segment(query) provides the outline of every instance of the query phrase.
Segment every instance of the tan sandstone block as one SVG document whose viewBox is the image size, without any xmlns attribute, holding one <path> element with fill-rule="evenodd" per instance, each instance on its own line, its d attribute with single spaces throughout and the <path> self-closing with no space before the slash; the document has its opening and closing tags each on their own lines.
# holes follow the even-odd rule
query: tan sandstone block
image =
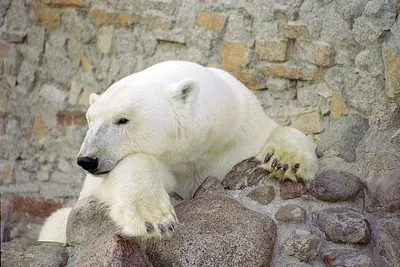
<svg viewBox="0 0 400 267">
<path fill-rule="evenodd" d="M 294 39 L 308 39 L 309 37 L 309 33 L 306 25 L 304 24 L 300 24 L 296 22 L 291 21 L 286 24 L 281 24 L 279 27 L 279 33 L 281 38 Z"/>
<path fill-rule="evenodd" d="M 0 66 L 1 68 L 3 64 L 7 54 L 6 54 L 10 47 L 10 46 L 7 42 L 1 41 L 0 42 Z"/>
<path fill-rule="evenodd" d="M 17 77 L 12 75 L 6 74 L 4 74 L 4 77 L 7 82 L 9 85 L 9 86 L 13 87 L 16 86 L 17 78 Z"/>
<path fill-rule="evenodd" d="M 327 98 L 332 97 L 334 91 L 324 82 L 322 82 L 318 84 L 315 89 L 316 94 L 322 96 L 323 98 Z"/>
<path fill-rule="evenodd" d="M 39 22 L 44 23 L 42 24 L 53 25 L 58 26 L 60 23 L 60 15 L 58 10 L 45 7 L 39 3 L 37 2 L 33 2 L 32 5 L 34 12 L 35 19 Z"/>
<path fill-rule="evenodd" d="M 315 65 L 320 66 L 326 67 L 331 66 L 334 62 L 334 58 L 335 54 L 334 49 L 329 45 L 324 43 L 320 43 L 315 46 L 314 62 Z"/>
<path fill-rule="evenodd" d="M 255 50 L 257 57 L 260 60 L 273 61 L 280 61 L 280 62 L 288 60 L 288 56 L 290 55 L 287 54 L 288 40 L 286 39 L 282 39 L 280 40 L 256 40 L 255 45 Z"/>
<path fill-rule="evenodd" d="M 83 0 L 41 0 L 42 3 L 47 4 L 59 6 L 71 6 L 82 7 L 83 5 Z"/>
<path fill-rule="evenodd" d="M 123 25 L 124 26 L 128 26 L 133 24 L 134 22 L 134 16 L 131 14 L 123 13 L 121 13 L 117 15 L 118 20 L 119 24 Z"/>
<path fill-rule="evenodd" d="M 384 59 L 386 71 L 385 70 L 386 76 L 386 94 L 391 98 L 396 99 L 400 99 L 400 52 L 396 52 L 389 47 L 385 47 L 384 50 Z"/>
<path fill-rule="evenodd" d="M 262 67 L 262 73 L 266 76 L 280 77 L 283 78 L 295 80 L 305 80 L 309 81 L 316 80 L 321 80 L 323 76 L 323 71 L 314 66 L 299 66 L 287 64 L 270 64 Z"/>
<path fill-rule="evenodd" d="M 116 13 L 110 12 L 97 8 L 95 8 L 92 12 L 92 20 L 98 24 L 102 25 L 105 24 L 120 24 L 126 26 L 130 25 L 134 23 L 134 18 L 132 14 L 124 13 Z"/>
<path fill-rule="evenodd" d="M 4 184 L 9 184 L 13 182 L 13 180 L 12 175 L 14 166 L 13 165 L 10 161 L 2 160 L 0 160 L 0 181 Z"/>
<path fill-rule="evenodd" d="M 79 95 L 78 102 L 77 104 L 81 106 L 89 107 L 90 106 L 89 102 L 89 98 L 91 93 L 87 91 L 84 91 Z"/>
<path fill-rule="evenodd" d="M 85 72 L 89 73 L 93 73 L 93 68 L 89 61 L 89 60 L 85 54 L 83 52 L 81 55 L 81 63 L 83 68 Z"/>
<path fill-rule="evenodd" d="M 244 67 L 247 65 L 248 59 L 247 50 L 248 46 L 247 43 L 224 43 L 222 50 L 222 53 L 221 68 L 227 71 L 236 70 L 234 69 Z"/>
<path fill-rule="evenodd" d="M 300 115 L 292 121 L 292 126 L 296 128 L 306 134 L 308 134 L 319 133 L 323 131 L 322 124 L 321 126 L 320 116 L 318 112 L 310 112 L 312 113 L 308 113 Z"/>
<path fill-rule="evenodd" d="M 92 20 L 97 23 L 100 24 L 109 24 L 116 23 L 117 21 L 117 15 L 113 13 L 107 12 L 101 9 L 97 8 L 95 8 L 92 12 Z"/>
<path fill-rule="evenodd" d="M 35 137 L 39 137 L 50 136 L 51 132 L 50 128 L 49 128 L 43 120 L 42 118 L 36 116 L 33 127 L 32 134 Z"/>
<path fill-rule="evenodd" d="M 104 54 L 108 54 L 111 48 L 113 31 L 113 27 L 111 26 L 103 26 L 98 30 L 97 39 L 97 46 L 98 50 Z"/>
<path fill-rule="evenodd" d="M 57 112 L 57 123 L 62 126 L 67 127 L 65 126 L 78 125 L 82 125 L 82 126 L 86 125 L 86 115 L 84 111 L 78 110 L 62 110 Z"/>
<path fill-rule="evenodd" d="M 295 59 L 308 62 L 315 65 L 320 66 L 326 67 L 332 65 L 334 62 L 334 54 L 335 56 L 334 50 L 330 45 L 322 42 L 317 42 L 297 41 L 295 45 Z"/>
<path fill-rule="evenodd" d="M 333 119 L 337 119 L 348 114 L 348 111 L 345 104 L 340 91 L 335 91 L 332 96 L 330 107 L 331 117 Z"/>
<path fill-rule="evenodd" d="M 202 27 L 213 30 L 219 30 L 224 28 L 225 26 L 227 16 L 218 13 L 210 12 L 199 12 L 196 17 L 196 24 Z"/>
<path fill-rule="evenodd" d="M 9 103 L 10 93 L 11 93 L 9 89 L 7 88 L 0 88 L 0 113 L 8 113 L 9 111 Z"/>
<path fill-rule="evenodd" d="M 244 70 L 239 70 L 231 73 L 232 75 L 245 85 L 248 89 L 252 90 L 256 90 L 261 89 L 261 86 L 258 78 L 255 69 L 242 69 Z"/>
</svg>

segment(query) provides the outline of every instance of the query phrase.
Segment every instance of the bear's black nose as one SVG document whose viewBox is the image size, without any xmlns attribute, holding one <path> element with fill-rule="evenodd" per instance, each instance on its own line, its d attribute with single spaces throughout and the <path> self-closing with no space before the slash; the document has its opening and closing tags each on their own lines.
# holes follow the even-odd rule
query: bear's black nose
<svg viewBox="0 0 400 267">
<path fill-rule="evenodd" d="M 92 173 L 94 171 L 98 168 L 99 163 L 97 158 L 95 159 L 88 157 L 81 157 L 77 158 L 77 164 L 83 168 L 83 169 Z"/>
</svg>

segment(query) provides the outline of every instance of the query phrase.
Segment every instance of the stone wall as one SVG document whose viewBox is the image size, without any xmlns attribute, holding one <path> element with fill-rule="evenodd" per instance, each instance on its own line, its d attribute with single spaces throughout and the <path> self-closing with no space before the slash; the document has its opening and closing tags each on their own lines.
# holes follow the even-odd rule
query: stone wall
<svg viewBox="0 0 400 267">
<path fill-rule="evenodd" d="M 400 101 L 400 0 L 341 0 L 213 1 L 151 0 L 147 1 L 107 0 L 2 0 L 0 6 L 0 132 L 0 191 L 2 196 L 2 240 L 13 238 L 34 238 L 44 217 L 53 210 L 74 202 L 80 190 L 85 174 L 76 166 L 75 158 L 86 131 L 85 111 L 88 105 L 88 97 L 91 92 L 101 93 L 114 82 L 127 75 L 164 60 L 177 59 L 193 61 L 203 65 L 221 68 L 231 72 L 260 98 L 267 113 L 280 124 L 295 126 L 318 141 L 320 133 L 329 128 L 331 122 L 353 111 L 369 117 L 374 109 L 390 101 Z M 3 227 L 5 220 L 11 224 L 11 229 Z"/>
</svg>

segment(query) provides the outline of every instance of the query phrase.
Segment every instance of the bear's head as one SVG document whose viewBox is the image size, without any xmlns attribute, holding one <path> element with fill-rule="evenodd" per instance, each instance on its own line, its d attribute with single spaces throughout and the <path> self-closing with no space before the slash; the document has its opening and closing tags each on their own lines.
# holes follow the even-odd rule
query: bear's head
<svg viewBox="0 0 400 267">
<path fill-rule="evenodd" d="M 190 134 L 194 112 L 194 107 L 199 91 L 199 86 L 197 82 L 191 79 L 185 79 L 172 84 L 165 84 L 155 81 L 150 84 L 136 81 L 128 76 L 113 85 L 101 95 L 91 94 L 89 99 L 90 105 L 86 115 L 89 128 L 78 155 L 77 164 L 90 173 L 96 175 L 101 175 L 110 172 L 120 160 L 131 154 L 138 153 L 144 153 L 161 158 L 171 157 L 171 153 L 179 153 L 182 140 Z"/>
</svg>

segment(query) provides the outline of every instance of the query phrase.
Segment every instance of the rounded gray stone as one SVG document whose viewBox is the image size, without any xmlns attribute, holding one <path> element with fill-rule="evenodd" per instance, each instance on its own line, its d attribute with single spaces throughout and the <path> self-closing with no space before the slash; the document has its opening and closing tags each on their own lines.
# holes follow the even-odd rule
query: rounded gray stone
<svg viewBox="0 0 400 267">
<path fill-rule="evenodd" d="M 363 16 L 356 19 L 355 19 L 353 27 L 353 31 L 354 37 L 357 42 L 358 43 L 362 45 L 368 46 L 369 45 L 376 44 L 380 35 L 381 35 L 383 31 L 382 28 L 377 25 L 376 26 L 373 22 L 372 24 L 371 21 L 368 17 Z"/>
<path fill-rule="evenodd" d="M 339 208 L 330 208 L 310 213 L 310 221 L 313 228 L 325 236 L 327 240 L 336 243 L 353 243 L 368 244 L 371 239 L 371 234 L 368 220 L 360 213 L 353 209 L 341 207 Z"/>
<path fill-rule="evenodd" d="M 297 205 L 293 204 L 289 204 L 279 208 L 275 215 L 275 217 L 278 221 L 289 222 L 300 222 L 305 221 L 306 217 L 306 211 L 302 208 Z"/>
<path fill-rule="evenodd" d="M 253 200 L 263 205 L 267 205 L 271 202 L 272 202 L 275 197 L 275 192 L 273 187 L 269 185 L 265 185 L 265 186 L 260 187 L 253 190 L 248 193 L 247 196 L 248 197 Z"/>
<path fill-rule="evenodd" d="M 320 142 L 317 147 L 316 151 L 319 156 L 323 156 L 325 151 L 332 149 L 337 153 L 339 157 L 343 158 L 345 161 L 350 162 L 354 161 L 356 158 L 355 150 L 358 144 L 365 134 L 369 127 L 368 120 L 364 117 L 356 113 L 350 113 L 349 115 L 342 118 L 337 121 L 333 122 L 329 129 L 323 134 Z"/>
<path fill-rule="evenodd" d="M 301 183 L 298 183 L 290 181 L 286 181 L 282 183 L 280 183 L 280 194 L 281 198 L 285 200 L 297 198 L 301 196 L 307 192 L 307 188 L 305 184 Z"/>
<path fill-rule="evenodd" d="M 153 266 L 266 266 L 270 266 L 277 230 L 274 221 L 269 217 L 243 207 L 236 201 L 230 198 L 222 196 L 211 196 L 207 197 L 200 197 L 178 204 L 175 208 L 179 222 L 178 227 L 171 239 L 158 242 L 148 242 L 146 253 Z"/>
<path fill-rule="evenodd" d="M 323 252 L 321 256 L 326 266 L 346 266 L 369 267 L 373 266 L 373 262 L 369 256 L 356 249 L 346 248 L 348 249 L 329 249 Z"/>
<path fill-rule="evenodd" d="M 305 261 L 307 262 L 313 260 L 317 255 L 319 251 L 320 241 L 318 237 L 307 231 L 303 230 L 294 230 L 289 232 L 285 235 L 285 239 L 283 242 L 282 248 L 285 254 L 289 256 L 293 256 L 297 258 L 301 261 Z"/>
<path fill-rule="evenodd" d="M 316 178 L 313 182 L 310 187 L 309 193 L 314 197 L 320 200 L 333 202 L 340 201 L 347 201 L 354 200 L 360 193 L 364 186 L 361 180 L 355 175 L 351 173 L 343 171 L 329 170 L 325 170 L 318 174 Z"/>
</svg>

